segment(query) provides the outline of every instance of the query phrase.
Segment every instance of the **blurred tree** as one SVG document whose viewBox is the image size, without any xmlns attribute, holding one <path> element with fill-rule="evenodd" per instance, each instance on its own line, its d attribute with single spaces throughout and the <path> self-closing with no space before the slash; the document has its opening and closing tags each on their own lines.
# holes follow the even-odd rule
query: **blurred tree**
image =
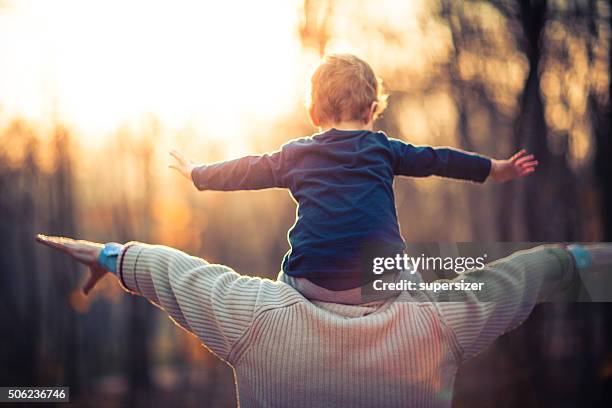
<svg viewBox="0 0 612 408">
<path fill-rule="evenodd" d="M 304 0 L 303 5 L 302 21 L 299 29 L 300 39 L 304 48 L 312 48 L 316 50 L 320 56 L 324 56 L 327 43 L 330 38 L 330 31 L 329 26 L 333 12 L 333 1 L 329 0 Z"/>
<path fill-rule="evenodd" d="M 32 130 L 23 121 L 15 120 L 0 138 L 0 237 L 0 282 L 0 287 L 6 290 L 0 298 L 0 321 L 10 323 L 10 329 L 6 325 L 0 340 L 0 383 L 5 384 L 17 383 L 21 384 L 34 385 L 41 379 L 41 357 L 39 346 L 41 311 L 41 302 L 39 294 L 39 281 L 37 273 L 39 265 L 38 259 L 33 252 L 32 240 L 33 224 L 28 222 L 20 223 L 19 220 L 34 220 L 36 197 L 33 197 L 33 186 L 37 186 L 41 176 L 35 158 L 38 152 L 38 143 Z M 21 152 L 21 158 L 9 157 L 17 152 Z M 20 274 L 22 280 L 13 279 L 14 274 Z M 19 166 L 15 166 L 15 160 L 20 161 Z"/>
<path fill-rule="evenodd" d="M 593 42 L 601 37 L 600 30 L 607 39 L 607 88 L 602 95 L 597 93 L 595 89 L 591 89 L 589 96 L 589 105 L 592 118 L 592 126 L 596 141 L 594 166 L 596 178 L 599 185 L 600 199 L 600 210 L 602 222 L 602 241 L 612 242 L 612 96 L 612 0 L 607 0 L 607 20 L 603 24 L 605 29 L 601 31 L 598 19 L 598 2 L 594 0 L 589 0 L 590 10 L 590 36 L 589 51 L 594 49 Z M 602 389 L 608 390 L 602 399 L 612 400 L 612 374 L 605 375 L 606 367 L 612 366 L 612 358 L 609 352 L 604 361 L 600 361 L 596 367 L 603 373 L 594 379 Z M 607 340 L 612 339 L 612 308 L 608 307 L 600 307 L 600 312 L 607 323 L 604 327 Z M 593 52 L 588 52 L 591 64 L 596 63 L 596 57 Z"/>
<path fill-rule="evenodd" d="M 117 134 L 113 165 L 117 171 L 116 177 L 123 178 L 124 183 L 117 185 L 113 192 L 118 199 L 113 205 L 113 235 L 121 242 L 137 239 L 143 242 L 149 242 L 152 237 L 152 207 L 155 202 L 155 189 L 152 164 L 155 143 L 159 138 L 159 123 L 153 118 L 148 118 L 145 129 L 139 138 L 123 131 Z M 155 329 L 154 319 L 155 311 L 143 298 L 129 297 L 127 301 L 127 334 L 124 352 L 128 383 L 128 390 L 126 401 L 126 406 L 147 406 L 151 404 L 150 391 L 152 381 L 151 374 L 151 339 Z"/>
<path fill-rule="evenodd" d="M 53 340 L 58 344 L 58 354 L 62 356 L 61 364 L 63 368 L 62 383 L 71 384 L 71 390 L 76 396 L 81 390 L 82 384 L 80 372 L 80 351 L 82 342 L 80 337 L 81 331 L 74 311 L 66 301 L 78 283 L 78 276 L 79 266 L 62 257 L 54 256 L 51 263 L 51 275 L 57 278 L 50 281 L 54 284 L 49 286 L 54 300 L 53 304 L 57 306 L 52 318 L 55 322 L 53 329 Z M 74 182 L 71 138 L 67 129 L 57 124 L 53 136 L 53 154 L 55 166 L 55 171 L 51 180 L 52 184 L 49 190 L 49 213 L 51 214 L 48 231 L 53 231 L 68 236 L 76 236 L 77 232 L 75 218 L 77 211 L 75 204 Z M 34 232 L 29 237 L 31 246 Z"/>
<path fill-rule="evenodd" d="M 482 28 L 481 16 L 477 13 L 467 11 L 474 5 L 448 0 L 441 0 L 437 13 L 450 30 L 450 57 L 439 74 L 448 78 L 450 91 L 457 114 L 457 123 L 456 130 L 459 147 L 469 151 L 488 152 L 491 156 L 502 157 L 510 154 L 502 136 L 503 132 L 498 130 L 496 137 L 477 135 L 473 133 L 478 112 L 484 112 L 487 116 L 489 129 L 502 129 L 513 119 L 505 113 L 489 90 L 491 79 L 484 75 L 472 75 L 468 77 L 462 71 L 462 66 L 468 58 L 471 64 L 485 66 L 487 61 L 507 59 L 511 56 L 499 49 L 499 36 L 493 36 Z M 513 183 L 495 187 L 500 190 L 504 199 L 498 200 L 497 218 L 493 226 L 496 235 L 502 240 L 509 240 L 512 233 L 512 203 Z M 490 202 L 490 198 L 483 199 L 484 192 L 480 191 L 476 194 L 468 190 L 466 197 L 471 214 L 484 214 L 485 206 Z M 491 235 L 485 229 L 491 229 L 491 223 L 483 223 L 481 217 L 469 217 L 472 240 L 482 240 Z"/>
<path fill-rule="evenodd" d="M 579 235 L 581 222 L 576 210 L 578 206 L 577 197 L 576 179 L 569 166 L 569 134 L 553 134 L 547 124 L 541 85 L 541 73 L 551 65 L 567 65 L 568 61 L 563 59 L 557 44 L 549 39 L 543 41 L 547 24 L 556 21 L 568 26 L 584 16 L 579 2 L 550 2 L 546 0 L 525 0 L 515 1 L 491 0 L 491 4 L 508 19 L 518 48 L 524 55 L 528 64 L 528 72 L 525 79 L 519 102 L 519 113 L 516 119 L 516 131 L 513 143 L 514 150 L 523 147 L 535 155 L 540 163 L 538 171 L 525 181 L 524 200 L 522 211 L 526 233 L 525 238 L 530 241 L 559 241 L 576 239 Z M 543 65 L 546 57 L 548 66 Z"/>
<path fill-rule="evenodd" d="M 590 42 L 598 42 L 597 29 L 592 28 L 590 36 L 585 28 L 606 15 L 606 8 L 594 6 L 596 2 L 552 2 L 536 0 L 532 1 L 488 1 L 503 17 L 518 51 L 525 56 L 528 68 L 517 105 L 515 132 L 510 135 L 512 148 L 526 147 L 537 156 L 540 166 L 536 174 L 525 181 L 524 192 L 512 184 L 500 186 L 502 193 L 493 205 L 499 208 L 498 226 L 501 240 L 517 239 L 532 241 L 569 241 L 582 237 L 583 202 L 577 198 L 589 187 L 577 187 L 586 181 L 579 168 L 570 168 L 572 144 L 588 144 L 590 135 L 570 136 L 569 131 L 560 132 L 548 123 L 546 111 L 555 101 L 544 99 L 541 80 L 542 72 L 571 72 L 580 66 L 580 54 L 572 55 L 571 48 L 576 42 L 585 46 Z M 523 386 L 533 383 L 534 394 L 504 394 L 515 404 L 526 406 L 537 404 L 538 399 L 547 398 L 546 389 L 554 389 L 555 384 L 543 379 L 556 369 L 559 359 L 546 351 L 551 338 L 542 334 L 539 328 L 551 321 L 564 319 L 570 327 L 571 338 L 577 339 L 583 354 L 581 359 L 569 359 L 564 362 L 580 369 L 583 374 L 573 380 L 585 392 L 571 394 L 575 399 L 580 395 L 595 404 L 603 400 L 601 384 L 597 382 L 596 374 L 601 361 L 602 350 L 593 346 L 595 340 L 590 334 L 602 316 L 610 313 L 587 305 L 549 305 L 539 309 L 525 326 L 502 339 L 496 347 L 500 355 L 488 356 L 493 366 L 510 361 L 528 375 L 514 377 L 514 381 L 521 379 Z M 452 46 L 448 67 L 448 75 L 457 110 L 457 131 L 462 148 L 474 149 L 474 135 L 469 131 L 475 104 L 485 107 L 493 130 L 508 119 L 503 108 L 485 90 L 493 81 L 484 75 L 462 76 L 461 59 L 468 53 L 484 60 L 476 66 L 485 66 L 496 58 L 506 56 L 503 45 L 488 53 L 490 46 L 503 35 L 487 32 L 479 18 L 486 20 L 487 10 L 480 1 L 456 2 L 441 0 L 438 12 L 450 29 Z M 588 93 L 589 82 L 561 84 L 561 102 L 571 108 L 570 99 L 582 85 Z M 513 216 L 514 196 L 525 196 L 520 219 Z M 609 144 L 610 127 L 595 125 L 596 131 Z M 569 112 L 573 124 L 586 120 L 574 112 Z M 516 223 L 525 223 L 525 234 L 510 228 Z M 609 166 L 598 171 L 606 175 L 599 180 L 610 180 Z M 605 157 L 605 149 L 596 151 L 598 156 Z M 477 376 L 477 372 L 469 373 L 465 378 Z M 470 208 L 478 209 L 478 203 L 471 203 Z M 460 379 L 457 386 L 466 387 L 465 383 Z M 504 358 L 504 354 L 513 355 L 512 359 Z M 611 207 L 603 204 L 604 212 Z M 482 214 L 477 209 L 471 214 Z"/>
<path fill-rule="evenodd" d="M 593 121 L 593 129 L 596 141 L 595 158 L 595 172 L 599 185 L 601 197 L 601 214 L 603 222 L 603 241 L 612 241 L 612 124 L 612 9 L 612 0 L 608 0 L 607 32 L 608 42 L 607 62 L 608 72 L 608 79 L 607 94 L 597 95 L 593 90 L 589 95 L 589 99 Z M 597 8 L 595 0 L 589 0 L 591 10 L 589 27 L 592 38 L 599 39 L 599 32 Z M 593 53 L 589 53 L 592 61 L 595 57 Z"/>
</svg>

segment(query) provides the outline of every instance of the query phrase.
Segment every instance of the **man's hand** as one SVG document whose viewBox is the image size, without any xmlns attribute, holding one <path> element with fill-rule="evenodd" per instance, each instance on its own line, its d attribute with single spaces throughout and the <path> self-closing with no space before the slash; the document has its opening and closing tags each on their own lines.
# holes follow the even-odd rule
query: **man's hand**
<svg viewBox="0 0 612 408">
<path fill-rule="evenodd" d="M 192 180 L 191 174 L 194 168 L 197 167 L 192 161 L 185 158 L 182 153 L 177 150 L 173 150 L 169 153 L 176 161 L 168 166 L 176 170 L 185 177 L 190 180 Z"/>
<path fill-rule="evenodd" d="M 490 176 L 493 180 L 500 182 L 508 181 L 524 177 L 534 172 L 538 162 L 531 153 L 528 155 L 524 149 L 518 152 L 510 158 L 505 160 L 497 160 L 493 159 L 491 167 Z"/>
<path fill-rule="evenodd" d="M 77 261 L 89 267 L 90 271 L 90 276 L 83 288 L 83 292 L 87 295 L 99 281 L 108 271 L 98 264 L 98 257 L 104 245 L 97 243 L 81 240 L 75 240 L 70 238 L 51 236 L 46 236 L 39 233 L 36 237 L 37 242 L 58 250 L 67 254 Z"/>
</svg>

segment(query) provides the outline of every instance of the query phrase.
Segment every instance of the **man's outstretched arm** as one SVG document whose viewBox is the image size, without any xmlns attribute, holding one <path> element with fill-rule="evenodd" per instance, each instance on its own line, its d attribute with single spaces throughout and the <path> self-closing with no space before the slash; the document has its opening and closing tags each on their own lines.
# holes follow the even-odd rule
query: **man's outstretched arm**
<svg viewBox="0 0 612 408">
<path fill-rule="evenodd" d="M 482 284 L 481 290 L 467 291 L 452 291 L 436 294 L 436 304 L 454 339 L 462 359 L 467 359 L 482 351 L 501 335 L 515 328 L 526 320 L 535 306 L 566 290 L 574 288 L 579 281 L 579 273 L 587 273 L 594 268 L 609 268 L 612 273 L 612 244 L 597 244 L 565 248 L 561 245 L 544 245 L 528 250 L 520 251 L 485 266 L 459 275 L 454 281 Z"/>
<path fill-rule="evenodd" d="M 133 242 L 119 247 L 119 251 L 109 256 L 110 263 L 104 261 L 103 245 L 86 241 L 78 241 L 67 238 L 39 236 L 36 241 L 64 252 L 91 269 L 91 275 L 85 289 L 87 293 L 106 273 L 111 272 L 120 280 L 123 287 L 130 292 L 143 296 L 162 309 L 181 327 L 199 337 L 210 350 L 223 360 L 230 361 L 232 349 L 239 339 L 251 327 L 262 292 L 273 290 L 275 288 L 263 288 L 265 282 L 261 279 L 242 276 L 226 266 L 209 264 L 204 260 L 165 246 L 148 245 Z M 274 286 L 273 282 L 268 282 L 267 286 Z"/>
</svg>

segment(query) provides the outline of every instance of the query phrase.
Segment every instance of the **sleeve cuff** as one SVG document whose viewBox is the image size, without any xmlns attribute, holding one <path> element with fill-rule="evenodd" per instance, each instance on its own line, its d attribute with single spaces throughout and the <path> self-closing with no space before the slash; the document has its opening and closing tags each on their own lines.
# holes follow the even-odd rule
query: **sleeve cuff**
<svg viewBox="0 0 612 408">
<path fill-rule="evenodd" d="M 448 147 L 450 154 L 447 173 L 446 176 L 448 177 L 472 181 L 479 183 L 483 183 L 489 176 L 491 170 L 492 162 L 490 158 L 475 153 L 469 152 L 459 151 Z"/>
<path fill-rule="evenodd" d="M 140 293 L 136 276 L 137 263 L 141 252 L 146 248 L 142 245 L 135 242 L 130 242 L 124 245 L 117 262 L 117 276 L 122 286 L 127 290 L 131 292 Z"/>
<path fill-rule="evenodd" d="M 550 251 L 557 257 L 562 265 L 563 271 L 563 275 L 560 280 L 558 288 L 558 291 L 562 292 L 567 290 L 574 286 L 577 278 L 579 277 L 577 271 L 573 256 L 569 251 L 561 247 L 555 248 L 550 248 Z"/>
<path fill-rule="evenodd" d="M 206 188 L 205 183 L 201 183 L 202 175 L 199 173 L 206 167 L 205 165 L 201 165 L 201 166 L 194 167 L 191 172 L 191 178 L 192 182 L 196 188 L 200 191 L 205 190 Z"/>
<path fill-rule="evenodd" d="M 473 178 L 474 182 L 483 183 L 489 177 L 491 169 L 492 164 L 491 159 L 481 156 L 476 156 L 474 161 L 474 165 L 472 170 Z"/>
</svg>

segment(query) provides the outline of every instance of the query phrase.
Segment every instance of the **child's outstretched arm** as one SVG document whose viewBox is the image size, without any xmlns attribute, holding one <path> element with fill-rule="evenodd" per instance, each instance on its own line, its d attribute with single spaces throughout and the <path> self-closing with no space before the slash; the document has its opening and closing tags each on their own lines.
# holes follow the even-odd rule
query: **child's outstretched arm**
<svg viewBox="0 0 612 408">
<path fill-rule="evenodd" d="M 423 177 L 434 175 L 451 178 L 467 180 L 482 183 L 490 177 L 497 181 L 507 181 L 528 175 L 533 172 L 538 164 L 533 155 L 527 155 L 523 149 L 507 160 L 496 160 L 480 155 L 452 148 L 446 147 L 414 146 L 395 139 L 390 139 L 391 146 L 394 156 L 394 171 L 396 175 Z"/>
<path fill-rule="evenodd" d="M 169 154 L 176 160 L 168 166 L 174 169 L 184 176 L 192 181 L 198 190 L 216 190 L 221 191 L 254 190 L 278 187 L 283 188 L 287 187 L 287 181 L 285 175 L 286 152 L 282 150 L 257 156 L 251 155 L 236 159 L 205 165 L 197 165 L 177 150 L 173 150 Z"/>
</svg>

